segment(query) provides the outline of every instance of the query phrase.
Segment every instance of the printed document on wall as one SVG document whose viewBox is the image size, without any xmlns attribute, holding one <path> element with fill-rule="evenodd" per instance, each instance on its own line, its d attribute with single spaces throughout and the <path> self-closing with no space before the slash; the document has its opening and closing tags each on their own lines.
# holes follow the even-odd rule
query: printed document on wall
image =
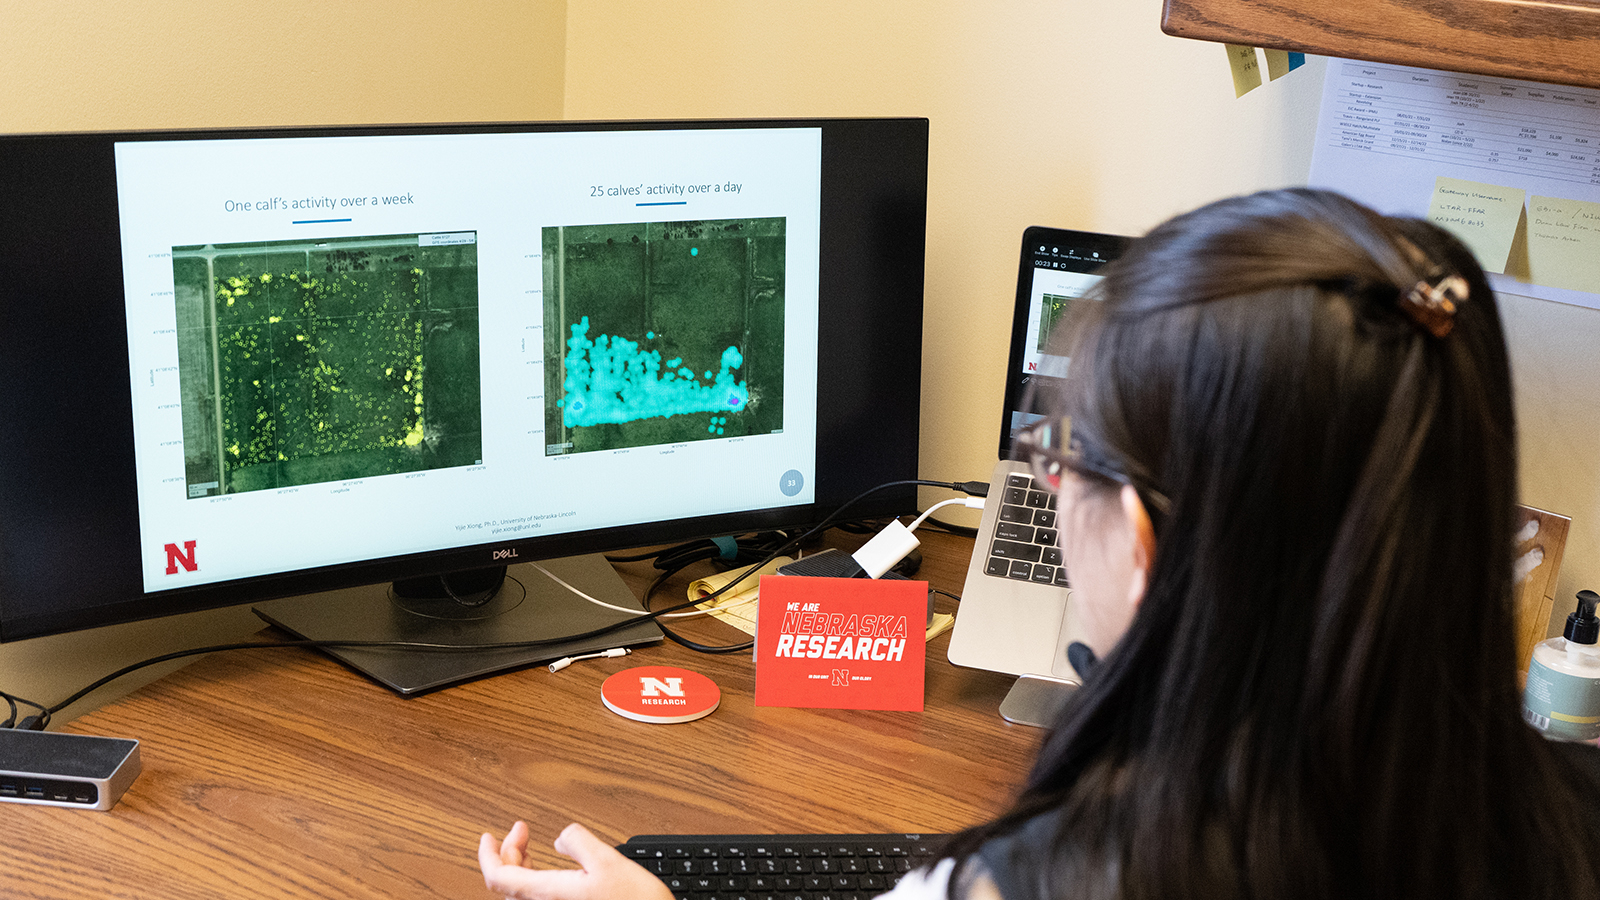
<svg viewBox="0 0 1600 900">
<path fill-rule="evenodd" d="M 1454 233 L 1474 252 L 1496 290 L 1600 309 L 1600 90 L 1355 61 L 1332 61 L 1328 67 L 1309 183 L 1345 193 L 1385 213 L 1428 218 Z"/>
</svg>

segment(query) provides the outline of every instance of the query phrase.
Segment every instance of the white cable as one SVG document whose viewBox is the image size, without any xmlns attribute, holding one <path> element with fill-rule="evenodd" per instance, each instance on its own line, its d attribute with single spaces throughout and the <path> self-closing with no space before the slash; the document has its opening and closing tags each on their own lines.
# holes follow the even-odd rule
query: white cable
<svg viewBox="0 0 1600 900">
<path fill-rule="evenodd" d="M 908 526 L 908 530 L 914 531 L 919 525 L 936 511 L 944 507 L 958 504 L 973 509 L 983 509 L 985 501 L 982 497 L 966 497 L 942 501 L 934 505 L 924 512 Z"/>
<path fill-rule="evenodd" d="M 648 615 L 639 609 L 630 609 L 605 602 L 586 593 L 562 579 L 535 561 L 531 565 L 546 576 L 575 595 L 594 604 L 604 608 L 637 616 Z M 708 615 L 717 610 L 732 608 L 756 600 L 755 596 L 747 599 L 720 604 L 711 608 L 692 610 L 683 612 L 662 614 L 657 618 L 679 618 Z"/>
<path fill-rule="evenodd" d="M 887 525 L 865 544 L 852 554 L 852 558 L 870 578 L 876 579 L 881 577 L 919 546 L 920 540 L 911 532 L 936 511 L 946 506 L 960 504 L 969 508 L 982 509 L 983 498 L 958 498 L 941 502 L 931 507 L 914 521 L 909 527 L 901 524 L 898 519 L 890 520 Z"/>
<path fill-rule="evenodd" d="M 629 655 L 632 651 L 627 648 L 613 648 L 607 650 L 588 654 L 566 657 L 549 664 L 548 668 L 551 673 L 557 672 L 571 665 L 576 661 L 599 658 L 614 658 Z"/>
<path fill-rule="evenodd" d="M 878 577 L 918 544 L 909 534 L 932 514 L 943 507 L 959 504 L 972 509 L 983 509 L 984 497 L 966 497 L 943 501 L 932 506 L 905 528 L 906 534 L 901 540 L 902 544 L 886 552 L 900 552 L 872 577 Z M 536 562 L 531 564 L 537 570 L 578 597 L 604 608 L 633 615 L 646 615 L 643 611 L 617 606 L 598 599 L 577 588 Z M 728 609 L 756 601 L 756 596 L 745 599 L 718 604 L 710 608 L 663 614 L 658 618 L 680 618 L 709 615 L 718 610 Z M 863 564 L 863 568 L 873 572 L 878 566 Z M 887 542 L 894 536 L 880 534 Z M 859 549 L 857 560 L 860 564 Z M 895 520 L 894 525 L 900 524 Z"/>
</svg>

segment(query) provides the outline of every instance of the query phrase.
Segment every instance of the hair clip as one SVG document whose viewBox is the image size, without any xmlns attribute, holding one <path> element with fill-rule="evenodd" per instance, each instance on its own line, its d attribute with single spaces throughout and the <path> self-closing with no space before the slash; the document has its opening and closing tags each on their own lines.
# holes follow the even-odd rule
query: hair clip
<svg viewBox="0 0 1600 900">
<path fill-rule="evenodd" d="M 1450 275 L 1440 278 L 1430 284 L 1428 280 L 1419 280 L 1413 288 L 1401 295 L 1401 308 L 1414 322 L 1437 338 L 1445 338 L 1453 328 L 1455 314 L 1460 304 L 1469 298 L 1469 285 L 1465 279 L 1457 275 Z"/>
</svg>

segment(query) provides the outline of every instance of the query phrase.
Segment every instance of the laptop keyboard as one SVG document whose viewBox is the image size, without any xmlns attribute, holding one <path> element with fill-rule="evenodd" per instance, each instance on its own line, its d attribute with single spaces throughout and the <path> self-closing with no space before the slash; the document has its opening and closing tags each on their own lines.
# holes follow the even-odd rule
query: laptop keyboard
<svg viewBox="0 0 1600 900">
<path fill-rule="evenodd" d="M 946 834 L 857 834 L 853 835 L 649 835 L 632 837 L 617 849 L 658 876 L 679 900 L 866 900 L 893 888 L 905 873 L 932 861 Z"/>
<path fill-rule="evenodd" d="M 990 548 L 985 570 L 988 575 L 1065 587 L 1069 585 L 1059 546 L 1056 518 L 1057 494 L 1043 485 L 1036 485 L 1031 474 L 1008 474 L 1003 490 L 995 537 Z"/>
</svg>

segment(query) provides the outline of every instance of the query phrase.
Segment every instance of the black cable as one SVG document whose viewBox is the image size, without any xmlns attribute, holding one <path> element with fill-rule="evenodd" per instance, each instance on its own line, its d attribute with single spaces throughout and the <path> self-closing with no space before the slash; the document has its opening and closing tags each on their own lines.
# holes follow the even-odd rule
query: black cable
<svg viewBox="0 0 1600 900">
<path fill-rule="evenodd" d="M 964 537 L 976 537 L 979 528 L 958 525 L 953 523 L 946 522 L 936 517 L 929 517 L 924 521 L 924 525 L 931 525 L 941 530 L 954 535 Z"/>
<path fill-rule="evenodd" d="M 288 640 L 268 642 L 239 642 L 176 651 L 127 665 L 95 681 L 61 701 L 48 707 L 19 697 L 18 701 L 40 709 L 41 728 L 47 726 L 51 716 L 106 684 L 142 668 L 178 659 L 211 653 L 253 649 L 278 649 L 381 648 L 444 652 L 454 652 L 511 649 L 527 649 L 600 637 L 646 621 L 656 621 L 666 614 L 683 611 L 717 598 L 782 553 L 831 527 L 844 511 L 871 494 L 891 488 L 907 485 L 941 487 L 972 494 L 971 485 L 988 486 L 980 482 L 954 483 L 912 479 L 883 483 L 862 492 L 839 506 L 819 523 L 795 537 L 785 540 L 742 574 L 717 590 L 701 598 L 651 611 L 581 633 L 546 639 L 457 645 L 421 642 L 356 640 Z"/>
<path fill-rule="evenodd" d="M 754 645 L 754 640 L 728 645 L 716 645 L 704 644 L 687 638 L 668 627 L 662 620 L 658 619 L 656 624 L 666 638 L 694 651 L 709 654 L 729 654 L 751 649 Z M 678 568 L 665 570 L 647 586 L 641 599 L 641 605 L 648 612 L 651 607 L 651 599 L 655 591 L 666 581 L 698 560 L 686 559 Z M 741 544 L 731 565 L 738 566 L 757 558 L 761 547 Z M 765 565 L 763 560 L 757 565 Z M 695 601 L 702 604 L 706 600 Z M 706 614 L 713 613 L 707 609 Z"/>
<path fill-rule="evenodd" d="M 966 482 L 954 483 L 950 485 L 951 489 L 964 493 L 970 496 L 987 497 L 989 492 L 990 484 L 984 481 L 968 481 Z"/>
<path fill-rule="evenodd" d="M 656 569 L 682 568 L 675 560 L 683 558 L 702 558 L 701 553 L 709 548 L 715 548 L 715 555 L 721 557 L 725 552 L 723 543 L 710 539 L 701 539 L 638 554 L 628 555 L 604 555 L 607 561 L 614 564 L 652 561 Z M 784 536 L 789 532 L 779 530 L 755 533 L 752 537 L 741 539 L 738 543 L 742 546 L 752 541 L 759 543 L 764 539 L 774 539 Z"/>
<path fill-rule="evenodd" d="M 664 551 L 657 550 L 639 554 L 625 556 L 609 555 L 605 555 L 604 558 L 607 562 L 614 564 L 640 562 L 655 559 Z"/>
<path fill-rule="evenodd" d="M 729 654 L 751 649 L 754 645 L 754 640 L 728 645 L 709 645 L 690 640 L 674 631 L 658 619 L 656 625 L 668 639 L 691 650 L 707 654 Z M 641 602 L 645 609 L 649 610 L 651 596 L 660 585 L 682 569 L 663 572 L 647 586 Z"/>
<path fill-rule="evenodd" d="M 41 730 L 48 725 L 51 713 L 44 705 L 9 693 L 0 692 L 0 697 L 4 697 L 10 710 L 5 728 L 21 727 L 31 720 L 36 720 L 28 726 L 30 730 Z M 18 703 L 40 710 L 38 715 L 25 717 L 19 722 L 17 718 L 19 711 L 17 707 Z"/>
</svg>

